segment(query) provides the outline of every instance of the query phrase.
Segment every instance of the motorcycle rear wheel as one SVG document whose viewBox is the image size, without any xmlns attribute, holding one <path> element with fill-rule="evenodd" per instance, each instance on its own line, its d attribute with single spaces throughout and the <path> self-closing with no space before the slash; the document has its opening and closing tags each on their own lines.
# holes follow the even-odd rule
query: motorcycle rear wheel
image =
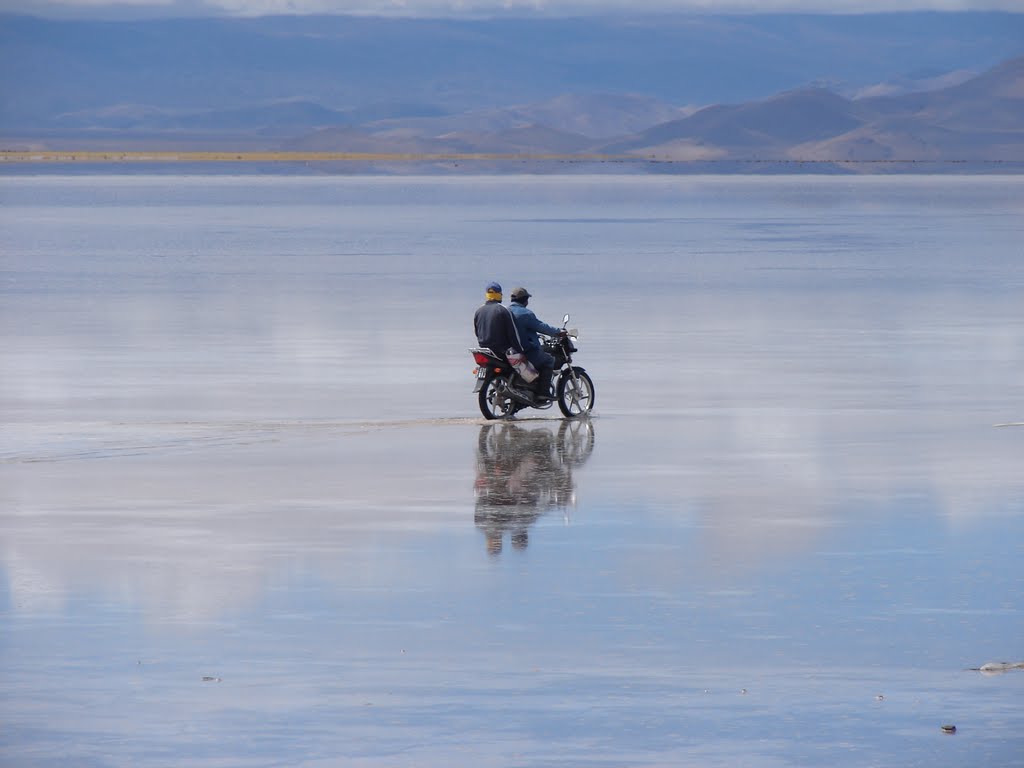
<svg viewBox="0 0 1024 768">
<path fill-rule="evenodd" d="M 567 418 L 575 418 L 589 415 L 594 405 L 595 395 L 593 382 L 585 371 L 577 370 L 574 378 L 572 373 L 568 372 L 559 379 L 557 390 L 557 398 L 560 410 Z"/>
<path fill-rule="evenodd" d="M 493 376 L 486 381 L 479 393 L 478 401 L 480 410 L 484 417 L 490 420 L 505 418 L 514 414 L 518 407 L 516 402 L 507 391 L 506 382 L 501 376 Z"/>
</svg>

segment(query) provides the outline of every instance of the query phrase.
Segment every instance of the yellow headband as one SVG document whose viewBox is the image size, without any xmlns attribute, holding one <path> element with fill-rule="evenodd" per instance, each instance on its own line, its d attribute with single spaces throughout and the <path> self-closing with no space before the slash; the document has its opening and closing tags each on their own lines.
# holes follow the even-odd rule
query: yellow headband
<svg viewBox="0 0 1024 768">
<path fill-rule="evenodd" d="M 498 292 L 488 291 L 485 295 L 486 300 L 489 301 L 493 300 L 500 301 L 502 300 L 502 293 Z"/>
</svg>

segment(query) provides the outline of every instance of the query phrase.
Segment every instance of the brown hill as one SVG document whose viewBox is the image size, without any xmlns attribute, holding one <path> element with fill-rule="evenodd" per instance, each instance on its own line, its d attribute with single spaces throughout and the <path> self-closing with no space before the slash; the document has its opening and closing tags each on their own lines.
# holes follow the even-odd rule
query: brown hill
<svg viewBox="0 0 1024 768">
<path fill-rule="evenodd" d="M 655 155 L 678 152 L 680 146 L 703 147 L 707 153 L 719 156 L 761 156 L 784 157 L 788 148 L 794 145 L 814 141 L 822 141 L 858 128 L 865 122 L 856 103 L 823 89 L 806 89 L 781 94 L 765 101 L 738 105 L 716 105 L 700 110 L 688 117 L 659 125 L 628 139 L 604 147 L 608 152 Z"/>
<path fill-rule="evenodd" d="M 788 92 L 768 100 L 742 105 L 709 107 L 683 119 L 671 121 L 605 147 L 606 151 L 678 160 L 682 148 L 695 157 L 740 160 L 761 159 L 831 161 L 1018 161 L 1024 161 L 1024 57 L 1010 60 L 977 77 L 952 86 L 923 93 L 849 100 L 819 88 Z"/>
<path fill-rule="evenodd" d="M 983 161 L 993 162 L 1024 161 L 1024 57 L 1007 62 L 977 77 L 955 86 L 931 92 L 904 96 L 866 99 L 857 103 L 867 118 L 862 126 L 822 141 L 805 143 L 791 148 L 790 155 L 815 159 Z"/>
</svg>

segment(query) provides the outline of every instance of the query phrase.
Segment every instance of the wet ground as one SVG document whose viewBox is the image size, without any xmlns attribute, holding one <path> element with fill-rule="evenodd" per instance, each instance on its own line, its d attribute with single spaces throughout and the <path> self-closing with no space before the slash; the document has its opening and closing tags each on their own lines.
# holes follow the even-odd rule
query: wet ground
<svg viewBox="0 0 1024 768">
<path fill-rule="evenodd" d="M 0 762 L 17 766 L 523 765 L 1012 766 L 1024 756 L 1024 670 L 987 674 L 969 668 L 1024 660 L 1022 606 L 1024 324 L 1019 312 L 1024 184 L 1014 179 L 387 179 L 45 177 L 2 179 L 0 319 L 0 722 Z M 598 388 L 594 419 L 570 423 L 547 411 L 502 424 L 480 419 L 472 395 L 470 316 L 488 279 L 528 285 L 542 319 L 570 312 L 581 331 L 578 356 Z"/>
</svg>

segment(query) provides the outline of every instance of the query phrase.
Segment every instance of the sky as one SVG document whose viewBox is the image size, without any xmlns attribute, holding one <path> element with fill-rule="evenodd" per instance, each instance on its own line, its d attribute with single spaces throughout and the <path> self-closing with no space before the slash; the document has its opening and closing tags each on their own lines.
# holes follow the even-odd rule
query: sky
<svg viewBox="0 0 1024 768">
<path fill-rule="evenodd" d="M 778 12 L 857 13 L 900 11 L 975 11 L 998 10 L 1024 13 L 1024 0 L 59 0 L 0 0 L 0 12 L 23 13 L 42 16 L 97 18 L 228 15 L 233 16 L 254 16 L 280 14 L 352 14 L 390 16 L 433 17 L 538 15 L 545 16 L 570 16 L 609 13 L 666 12 L 670 11 L 730 13 L 737 12 Z"/>
</svg>

